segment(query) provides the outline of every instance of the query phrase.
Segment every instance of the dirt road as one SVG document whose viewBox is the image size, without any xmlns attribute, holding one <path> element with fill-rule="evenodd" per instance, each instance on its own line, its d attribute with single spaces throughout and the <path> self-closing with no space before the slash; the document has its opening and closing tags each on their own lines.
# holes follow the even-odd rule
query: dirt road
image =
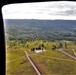
<svg viewBox="0 0 76 75">
<path fill-rule="evenodd" d="M 75 60 L 76 60 L 76 57 L 66 52 L 62 49 L 58 49 L 58 51 L 59 51 L 72 58 Z"/>
<path fill-rule="evenodd" d="M 37 67 L 35 63 L 34 65 L 34 63 L 31 59 L 26 51 L 25 52 L 26 56 L 35 70 L 36 71 L 38 75 L 42 75 L 42 74 L 38 68 Z"/>
</svg>

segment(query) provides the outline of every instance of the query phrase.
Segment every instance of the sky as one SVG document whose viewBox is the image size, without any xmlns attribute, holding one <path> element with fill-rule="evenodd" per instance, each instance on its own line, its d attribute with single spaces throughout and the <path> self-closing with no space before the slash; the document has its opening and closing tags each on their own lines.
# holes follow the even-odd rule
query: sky
<svg viewBox="0 0 76 75">
<path fill-rule="evenodd" d="M 36 2 L 32 3 L 34 2 L 30 3 L 18 3 L 5 5 L 2 7 L 2 11 L 3 19 L 45 19 L 52 20 L 59 19 L 72 20 L 76 20 L 76 2 L 70 1 L 72 2 L 68 1 L 50 1 L 52 2 L 48 1 L 50 2 Z"/>
</svg>

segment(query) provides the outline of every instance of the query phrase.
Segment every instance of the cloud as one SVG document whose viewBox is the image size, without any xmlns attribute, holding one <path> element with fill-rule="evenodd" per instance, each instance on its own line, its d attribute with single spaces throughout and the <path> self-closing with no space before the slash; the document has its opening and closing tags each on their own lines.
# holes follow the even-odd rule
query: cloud
<svg viewBox="0 0 76 75">
<path fill-rule="evenodd" d="M 31 3 L 25 3 L 13 4 L 9 4 L 2 7 L 2 12 L 4 20 L 5 19 L 72 19 L 76 20 L 76 2 L 64 1 L 58 1 L 54 2 L 45 2 Z"/>
</svg>

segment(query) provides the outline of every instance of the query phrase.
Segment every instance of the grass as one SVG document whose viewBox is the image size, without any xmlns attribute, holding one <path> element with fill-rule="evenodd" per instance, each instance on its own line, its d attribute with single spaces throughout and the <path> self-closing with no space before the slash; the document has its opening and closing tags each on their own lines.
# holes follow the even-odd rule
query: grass
<svg viewBox="0 0 76 75">
<path fill-rule="evenodd" d="M 52 52 L 52 55 L 50 51 L 49 56 L 46 51 L 46 55 L 44 54 L 44 55 L 40 54 L 34 56 L 34 55 L 29 56 L 33 59 L 33 60 L 39 68 L 40 70 L 43 73 L 43 75 L 54 75 L 55 74 L 55 75 L 75 75 L 76 74 L 76 62 L 75 61 L 64 61 L 64 60 L 58 60 L 58 59 L 54 59 L 49 57 L 57 57 L 58 56 L 58 58 L 62 58 L 63 59 L 63 58 L 66 58 L 67 60 L 72 60 L 71 58 L 68 57 L 63 54 L 62 54 L 62 56 L 60 55 L 60 53 L 59 54 L 58 53 L 56 54 L 56 53 L 53 55 L 53 52 Z M 58 55 L 57 54 L 58 54 Z M 40 56 L 41 55 L 41 56 Z M 60 56 L 59 55 L 60 55 Z"/>
<path fill-rule="evenodd" d="M 36 40 L 38 41 L 28 42 L 24 44 L 17 44 L 14 46 L 9 47 L 9 46 L 7 47 L 6 54 L 6 74 L 9 75 L 37 75 L 37 74 L 26 57 L 26 55 L 24 53 L 25 49 L 29 55 L 30 54 L 30 56 L 34 62 L 38 67 L 40 71 L 41 71 L 43 75 L 76 75 L 76 61 L 66 55 L 62 53 L 57 50 L 53 51 L 52 49 L 52 45 L 58 45 L 58 42 L 51 42 L 45 41 L 45 42 L 41 40 L 40 41 Z M 34 48 L 35 48 L 39 46 L 40 44 L 44 44 L 45 50 L 47 51 L 43 52 L 37 54 L 34 52 L 29 49 Z M 72 48 L 76 49 L 76 47 L 73 45 L 71 45 L 69 46 L 69 44 L 66 50 L 64 46 L 64 50 L 71 54 L 72 52 L 70 51 Z M 31 55 L 32 54 L 36 54 L 37 55 Z M 18 60 L 16 60 L 14 59 L 18 59 Z M 15 60 L 15 61 L 14 61 L 11 60 Z M 13 61 L 12 62 L 11 62 L 9 61 Z M 21 58 L 19 59 L 17 58 Z M 71 49 L 70 47 L 71 46 Z M 69 52 L 68 50 L 69 49 Z M 63 60 L 64 59 L 66 60 Z"/>
<path fill-rule="evenodd" d="M 56 50 L 54 51 L 51 50 L 53 43 L 55 45 L 58 43 L 56 42 L 45 42 L 44 44 L 46 48 L 46 51 L 44 52 L 39 53 L 35 55 L 31 55 L 31 54 L 35 54 L 35 53 L 28 50 L 28 52 L 30 55 L 30 56 L 35 63 L 38 67 L 42 73 L 44 75 L 76 75 L 76 61 L 64 54 Z M 29 44 L 30 45 L 31 43 L 32 47 L 34 47 L 34 43 L 33 45 L 31 41 Z M 56 58 L 60 58 L 60 60 L 58 59 L 53 59 Z M 65 59 L 67 60 L 64 60 Z"/>
<path fill-rule="evenodd" d="M 24 51 L 8 51 L 6 54 L 6 75 L 26 75 L 24 74 L 29 75 L 37 75 L 37 74 L 31 65 L 23 52 Z M 17 59 L 19 60 L 11 61 L 15 59 Z M 12 62 L 7 62 L 10 61 Z M 23 58 L 20 58 L 21 57 Z M 18 59 L 19 58 L 21 59 Z"/>
<path fill-rule="evenodd" d="M 76 55 L 75 55 L 76 54 L 76 45 L 74 45 L 72 44 L 72 45 L 68 45 L 67 48 L 63 48 L 65 52 L 65 51 L 74 56 L 76 56 Z M 74 54 L 74 51 L 75 51 L 75 54 Z M 75 50 L 73 51 L 73 50 Z"/>
</svg>

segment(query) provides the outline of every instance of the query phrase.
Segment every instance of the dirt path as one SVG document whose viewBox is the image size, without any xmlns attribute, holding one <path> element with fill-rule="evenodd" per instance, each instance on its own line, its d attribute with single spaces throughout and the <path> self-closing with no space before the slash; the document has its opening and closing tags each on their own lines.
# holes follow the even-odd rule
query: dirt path
<svg viewBox="0 0 76 75">
<path fill-rule="evenodd" d="M 74 49 L 72 49 L 73 52 L 76 57 L 76 53 Z"/>
<path fill-rule="evenodd" d="M 46 57 L 52 59 L 60 60 L 67 61 L 74 61 L 75 63 L 75 60 L 66 59 L 54 57 L 45 56 L 41 55 L 37 55 L 37 56 Z M 34 55 L 35 57 L 35 54 L 31 54 L 29 55 Z"/>
<path fill-rule="evenodd" d="M 23 55 L 22 57 L 20 57 L 16 59 L 9 61 L 5 62 L 8 63 L 9 63 L 20 59 L 24 57 Z"/>
<path fill-rule="evenodd" d="M 25 52 L 26 56 L 35 70 L 36 71 L 38 75 L 42 75 L 42 74 L 35 64 L 31 59 L 26 51 Z"/>
<path fill-rule="evenodd" d="M 66 52 L 62 49 L 57 50 L 59 51 L 72 58 L 75 60 L 76 60 L 76 57 Z"/>
</svg>

